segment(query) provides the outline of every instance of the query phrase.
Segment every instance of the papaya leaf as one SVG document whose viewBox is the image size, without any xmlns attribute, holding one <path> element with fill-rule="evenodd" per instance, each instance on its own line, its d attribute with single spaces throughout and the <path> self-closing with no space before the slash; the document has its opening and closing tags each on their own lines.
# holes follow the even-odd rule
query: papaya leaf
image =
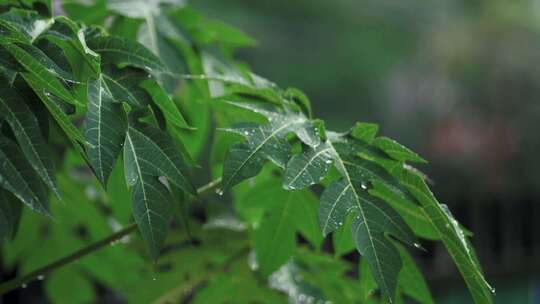
<svg viewBox="0 0 540 304">
<path fill-rule="evenodd" d="M 133 151 L 145 172 L 154 176 L 164 176 L 171 182 L 184 191 L 196 196 L 196 190 L 191 182 L 186 162 L 180 151 L 176 147 L 169 136 L 163 132 L 151 126 L 147 126 L 139 128 L 131 125 L 128 129 L 126 140 Z M 128 181 L 133 180 L 132 175 L 126 174 Z"/>
<path fill-rule="evenodd" d="M 101 63 L 104 64 L 113 63 L 120 67 L 131 66 L 141 68 L 150 71 L 166 71 L 166 68 L 158 57 L 157 57 L 148 49 L 139 43 L 122 37 L 112 36 L 102 36 L 93 38 L 87 41 L 89 48 L 101 55 Z"/>
<path fill-rule="evenodd" d="M 146 108 L 152 101 L 151 97 L 140 85 L 142 82 L 148 79 L 148 74 L 141 70 L 131 67 L 127 67 L 120 69 L 112 65 L 106 65 L 102 67 L 103 71 L 102 76 L 110 90 L 111 94 L 116 101 L 126 102 L 131 106 L 137 108 Z"/>
<path fill-rule="evenodd" d="M 309 191 L 287 191 L 282 188 L 279 181 L 273 178 L 256 186 L 249 191 L 237 205 L 241 212 L 247 213 L 247 209 L 252 209 L 251 214 L 258 214 L 250 218 L 255 228 L 254 238 L 257 261 L 263 275 L 268 276 L 288 261 L 293 254 L 296 242 L 296 232 L 300 233 L 316 248 L 320 247 L 323 238 L 317 223 L 317 198 Z"/>
<path fill-rule="evenodd" d="M 154 101 L 162 111 L 167 121 L 176 126 L 180 128 L 191 129 L 191 128 L 187 123 L 177 107 L 164 90 L 159 85 L 156 81 L 150 80 L 146 80 L 139 85 L 146 90 L 152 97 Z"/>
<path fill-rule="evenodd" d="M 159 251 L 165 239 L 173 213 L 172 202 L 172 197 L 166 186 L 157 179 L 161 176 L 165 176 L 167 180 L 187 193 L 197 194 L 187 175 L 187 169 L 184 161 L 169 138 L 160 131 L 149 126 L 137 128 L 133 125 L 129 125 L 124 146 L 124 163 L 126 183 L 132 187 L 133 213 L 143 238 L 149 246 L 150 255 L 154 260 L 159 255 Z"/>
<path fill-rule="evenodd" d="M 415 239 L 413 233 L 398 213 L 385 202 L 368 194 L 366 184 L 369 180 L 370 173 L 357 158 L 351 157 L 349 147 L 342 143 L 330 143 L 336 165 L 343 178 L 333 182 L 326 188 L 321 197 L 321 205 L 319 209 L 319 220 L 323 234 L 327 234 L 341 227 L 347 216 L 352 211 L 355 215 L 352 224 L 353 239 L 360 254 L 366 258 L 373 272 L 375 278 L 385 296 L 390 302 L 394 300 L 398 274 L 401 268 L 402 263 L 398 252 L 387 235 L 390 234 L 402 241 L 409 244 L 415 244 Z"/>
<path fill-rule="evenodd" d="M 391 157 L 399 161 L 408 161 L 420 163 L 426 163 L 427 161 L 422 158 L 417 154 L 394 140 L 386 137 L 379 137 L 373 140 L 373 145 L 379 148 L 386 153 Z"/>
<path fill-rule="evenodd" d="M 31 75 L 34 83 L 40 87 L 40 90 L 46 90 L 57 96 L 67 103 L 82 105 L 82 103 L 76 100 L 69 90 L 64 86 L 56 76 L 56 73 L 49 69 L 50 67 L 46 66 L 38 59 L 34 57 L 21 46 L 10 42 L 1 44 L 17 60 L 20 65 L 24 67 L 27 72 L 25 73 Z"/>
<path fill-rule="evenodd" d="M 226 190 L 245 179 L 256 175 L 262 167 L 265 159 L 269 159 L 279 167 L 285 168 L 290 157 L 290 146 L 285 137 L 290 133 L 294 133 L 305 143 L 311 146 L 316 146 L 320 143 L 320 139 L 317 135 L 310 121 L 302 114 L 290 112 L 274 112 L 249 104 L 243 104 L 237 103 L 236 105 L 266 116 L 269 122 L 262 125 L 251 123 L 242 124 L 225 130 L 241 135 L 245 137 L 247 141 L 236 144 L 231 147 L 225 159 L 223 173 L 223 189 Z"/>
<path fill-rule="evenodd" d="M 359 139 L 371 144 L 375 138 L 378 132 L 379 128 L 380 127 L 376 124 L 370 123 L 366 123 L 358 122 L 351 130 L 351 135 L 355 138 Z"/>
<path fill-rule="evenodd" d="M 422 177 L 415 172 L 408 170 L 403 170 L 400 179 L 418 201 L 422 209 L 426 216 L 436 228 L 440 238 L 445 245 L 462 275 L 476 303 L 492 303 L 492 298 L 493 288 L 489 285 L 485 279 L 474 252 L 465 236 L 464 232 L 445 205 L 440 204 L 426 184 Z"/>
<path fill-rule="evenodd" d="M 330 146 L 326 143 L 322 143 L 314 148 L 308 148 L 309 150 L 305 153 L 298 154 L 293 156 L 288 163 L 285 170 L 283 184 L 286 189 L 302 189 L 318 183 L 325 177 L 333 161 L 331 152 L 332 150 Z"/>
<path fill-rule="evenodd" d="M 34 41 L 40 34 L 47 30 L 54 22 L 54 20 L 50 18 L 43 18 L 37 13 L 33 11 L 25 10 L 16 8 L 12 8 L 11 10 L 0 15 L 0 20 L 4 21 L 13 27 L 16 28 L 19 33 L 22 34 L 26 41 L 30 43 Z"/>
<path fill-rule="evenodd" d="M 0 138 L 0 161 L 3 165 L 0 171 L 0 186 L 9 191 L 28 206 L 32 210 L 46 216 L 50 216 L 48 208 L 48 202 L 47 193 L 40 179 L 36 176 L 35 172 L 25 158 L 23 154 L 17 145 L 6 138 Z"/>
<path fill-rule="evenodd" d="M 431 293 L 427 284 L 421 272 L 418 268 L 413 259 L 404 247 L 400 245 L 397 245 L 403 262 L 403 267 L 399 275 L 398 279 L 398 283 L 402 292 L 407 295 L 423 304 L 429 304 L 434 303 Z"/>
<path fill-rule="evenodd" d="M 0 115 L 5 118 L 14 133 L 24 155 L 45 184 L 60 198 L 60 195 L 55 182 L 55 173 L 54 164 L 50 156 L 50 152 L 45 140 L 41 135 L 39 124 L 37 118 L 17 92 L 15 90 L 4 85 L 0 85 Z"/>
<path fill-rule="evenodd" d="M 117 158 L 121 150 L 121 146 L 124 141 L 126 127 L 126 123 L 123 117 L 122 107 L 120 102 L 115 102 L 104 80 L 101 76 L 99 79 L 88 81 L 88 111 L 86 117 L 86 129 L 85 134 L 88 144 L 87 155 L 97 177 L 102 184 L 106 186 L 108 178 L 111 173 Z"/>
</svg>

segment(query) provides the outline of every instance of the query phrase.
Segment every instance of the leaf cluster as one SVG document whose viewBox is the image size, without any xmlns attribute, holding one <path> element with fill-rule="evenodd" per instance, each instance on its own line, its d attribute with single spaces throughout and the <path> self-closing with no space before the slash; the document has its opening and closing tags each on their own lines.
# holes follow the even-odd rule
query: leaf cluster
<svg viewBox="0 0 540 304">
<path fill-rule="evenodd" d="M 420 156 L 392 139 L 378 135 L 378 125 L 360 122 L 344 133 L 327 130 L 323 121 L 313 117 L 310 101 L 298 88 L 282 89 L 232 59 L 235 48 L 254 45 L 249 37 L 227 25 L 207 19 L 181 1 L 98 0 L 93 4 L 66 3 L 62 6 L 68 16 L 53 16 L 51 2 L 44 0 L 2 2 L 0 12 L 0 239 L 6 242 L 5 252 L 9 266 L 22 259 L 21 270 L 28 271 L 62 254 L 58 251 L 82 246 L 134 220 L 153 260 L 160 274 L 160 282 L 140 278 L 140 273 L 151 276 L 152 270 L 137 252 L 140 243 L 122 239 L 130 250 L 114 247 L 86 256 L 80 263 L 55 272 L 46 282 L 48 296 L 61 303 L 63 282 L 80 292 L 67 296 L 72 302 L 86 302 L 97 296 L 90 282 L 95 281 L 126 294 L 130 302 L 175 301 L 196 289 L 195 302 L 280 302 L 331 301 L 337 303 L 376 302 L 401 302 L 404 295 L 423 303 L 433 302 L 428 288 L 408 251 L 421 247 L 419 238 L 441 241 L 450 253 L 477 303 L 491 303 L 491 291 L 483 275 L 465 229 L 454 219 L 447 207 L 435 199 L 422 172 L 411 165 L 426 163 Z M 207 175 L 220 177 L 222 184 L 218 194 L 232 197 L 234 209 L 203 204 L 208 220 L 195 216 L 188 202 L 199 199 L 193 176 L 204 152 L 211 150 Z M 355 248 L 362 255 L 359 281 L 347 274 L 357 266 L 338 258 Z M 334 257 L 321 250 L 325 235 L 332 234 Z M 40 255 L 33 254 L 36 244 L 45 249 Z M 55 227 L 43 237 L 40 227 Z M 50 217 L 61 220 L 62 226 L 50 223 Z"/>
</svg>

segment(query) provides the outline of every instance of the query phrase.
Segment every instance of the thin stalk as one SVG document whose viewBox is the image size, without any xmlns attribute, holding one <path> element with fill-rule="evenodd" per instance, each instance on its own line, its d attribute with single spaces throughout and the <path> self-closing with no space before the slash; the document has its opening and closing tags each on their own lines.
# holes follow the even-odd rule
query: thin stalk
<svg viewBox="0 0 540 304">
<path fill-rule="evenodd" d="M 0 295 L 4 294 L 38 279 L 55 270 L 76 261 L 85 256 L 109 245 L 109 244 L 121 239 L 125 236 L 128 235 L 137 229 L 136 223 L 132 223 L 122 229 L 104 238 L 61 258 L 27 274 L 21 277 L 19 277 L 3 283 L 0 286 Z M 197 189 L 197 193 L 200 195 L 206 194 L 216 189 L 221 183 L 221 179 L 217 179 Z"/>
</svg>

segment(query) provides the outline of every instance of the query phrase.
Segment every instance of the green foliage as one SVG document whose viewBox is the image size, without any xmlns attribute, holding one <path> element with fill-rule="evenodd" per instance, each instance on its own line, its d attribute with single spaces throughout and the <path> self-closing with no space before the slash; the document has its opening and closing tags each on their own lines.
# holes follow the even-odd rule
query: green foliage
<svg viewBox="0 0 540 304">
<path fill-rule="evenodd" d="M 425 182 L 425 175 L 407 163 L 426 163 L 419 155 L 389 138 L 377 136 L 378 125 L 360 122 L 345 134 L 326 130 L 323 121 L 313 118 L 309 99 L 296 88 L 282 89 L 232 59 L 235 48 L 253 45 L 253 41 L 238 30 L 207 19 L 181 1 L 96 1 L 92 7 L 70 2 L 63 7 L 70 17 L 51 17 L 50 1 L 8 1 L 0 6 L 0 70 L 3 84 L 0 90 L 0 233 L 6 265 L 26 273 L 135 221 L 143 242 L 129 235 L 117 240 L 123 246 L 111 246 L 80 257 L 80 261 L 53 272 L 44 284 L 48 297 L 55 302 L 77 303 L 95 301 L 94 281 L 124 295 L 131 302 L 178 302 L 194 293 L 194 303 L 222 303 L 331 301 L 335 303 L 378 302 L 398 302 L 406 296 L 422 303 L 433 303 L 428 287 L 407 250 L 420 247 L 418 238 L 441 240 L 456 263 L 477 303 L 491 303 L 491 294 L 466 233 L 443 204 L 438 203 Z M 200 166 L 209 175 L 221 175 L 222 187 L 204 204 L 191 204 L 220 182 L 196 189 L 194 179 Z M 356 247 L 361 256 L 359 281 L 349 274 L 356 266 L 339 258 Z M 334 256 L 322 249 L 324 236 L 332 234 Z M 155 266 L 146 261 L 143 247 L 147 247 Z M 206 167 L 203 152 L 211 152 L 210 166 Z M 92 11 L 93 16 L 80 17 L 80 10 Z M 204 217 L 195 215 L 194 208 L 202 210 Z M 28 210 L 21 213 L 23 203 Z"/>
</svg>

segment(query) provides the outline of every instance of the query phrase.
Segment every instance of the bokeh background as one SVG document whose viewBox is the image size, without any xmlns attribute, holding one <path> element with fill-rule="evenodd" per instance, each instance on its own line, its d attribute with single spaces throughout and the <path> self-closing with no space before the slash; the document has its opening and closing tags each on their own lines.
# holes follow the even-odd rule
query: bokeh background
<svg viewBox="0 0 540 304">
<path fill-rule="evenodd" d="M 423 168 L 433 181 L 433 188 L 441 201 L 449 205 L 458 219 L 475 234 L 473 241 L 489 280 L 497 289 L 496 303 L 540 303 L 540 102 L 540 1 L 468 0 L 421 1 L 417 0 L 294 0 L 229 0 L 225 1 L 199 0 L 190 3 L 212 17 L 225 21 L 242 29 L 258 41 L 257 47 L 240 51 L 239 57 L 258 73 L 277 82 L 282 87 L 295 86 L 306 92 L 311 98 L 316 116 L 327 120 L 328 127 L 342 132 L 359 120 L 379 123 L 383 134 L 396 138 L 432 162 Z M 430 243 L 424 244 L 429 252 L 418 256 L 439 303 L 468 303 L 470 299 L 450 259 L 443 249 Z"/>
</svg>

